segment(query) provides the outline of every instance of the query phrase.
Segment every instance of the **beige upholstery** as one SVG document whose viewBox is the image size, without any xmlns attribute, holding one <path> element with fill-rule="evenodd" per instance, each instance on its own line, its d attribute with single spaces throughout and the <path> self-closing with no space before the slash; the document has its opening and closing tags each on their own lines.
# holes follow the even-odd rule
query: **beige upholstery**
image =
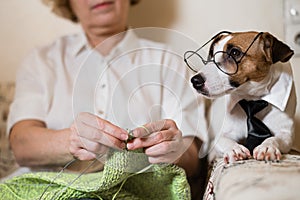
<svg viewBox="0 0 300 200">
<path fill-rule="evenodd" d="M 0 83 L 0 178 L 4 177 L 12 172 L 18 167 L 15 161 L 12 153 L 9 147 L 9 144 L 6 132 L 6 125 L 7 117 L 9 109 L 9 106 L 13 98 L 14 92 L 14 87 L 15 87 L 14 83 L 4 82 L 6 83 Z"/>
<path fill-rule="evenodd" d="M 291 199 L 299 199 L 300 195 L 299 184 L 300 186 L 300 156 L 295 154 L 297 152 L 291 152 L 291 154 L 285 154 L 280 162 L 271 162 L 257 161 L 252 159 L 243 161 L 238 161 L 237 163 L 228 165 L 224 164 L 223 159 L 219 159 L 215 160 L 212 168 L 204 197 L 204 200 L 237 200 L 241 199 L 246 200 L 261 200 L 270 199 L 274 200 Z"/>
</svg>

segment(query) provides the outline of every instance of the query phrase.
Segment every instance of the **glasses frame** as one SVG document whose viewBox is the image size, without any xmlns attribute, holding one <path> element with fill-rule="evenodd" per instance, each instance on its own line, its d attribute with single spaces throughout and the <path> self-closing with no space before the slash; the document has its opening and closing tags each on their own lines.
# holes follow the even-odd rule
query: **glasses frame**
<svg viewBox="0 0 300 200">
<path fill-rule="evenodd" d="M 228 53 L 224 51 L 218 51 L 214 53 L 211 60 L 206 60 L 202 58 L 202 56 L 197 52 L 199 51 L 205 46 L 213 40 L 218 36 L 222 34 L 232 34 L 232 32 L 226 31 L 221 31 L 200 47 L 195 51 L 186 51 L 184 54 L 184 61 L 190 70 L 191 70 L 196 73 L 199 72 L 189 65 L 188 60 L 188 59 L 194 55 L 198 56 L 201 60 L 204 65 L 205 65 L 210 62 L 214 62 L 214 63 L 217 67 L 219 70 L 228 75 L 231 76 L 237 73 L 238 72 L 239 64 L 245 56 L 251 47 L 261 34 L 263 34 L 263 32 L 259 32 L 254 38 L 253 40 L 248 47 L 245 52 L 241 52 L 242 54 L 241 58 L 238 61 Z M 223 69 L 219 67 L 215 60 L 215 55 L 219 53 L 224 53 L 226 54 L 233 59 L 236 64 L 236 70 L 233 72 L 232 73 L 224 71 Z M 192 54 L 189 54 L 190 52 Z M 187 56 L 188 53 L 189 55 Z"/>
</svg>

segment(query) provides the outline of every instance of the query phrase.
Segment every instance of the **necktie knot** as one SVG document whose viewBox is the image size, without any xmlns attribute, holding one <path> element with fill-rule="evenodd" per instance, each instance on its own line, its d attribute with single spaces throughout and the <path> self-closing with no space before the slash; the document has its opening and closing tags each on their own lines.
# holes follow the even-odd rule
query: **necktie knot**
<svg viewBox="0 0 300 200">
<path fill-rule="evenodd" d="M 248 101 L 244 99 L 239 102 L 239 103 L 245 112 L 247 116 L 248 117 L 253 116 L 257 113 L 264 109 L 264 108 L 268 106 L 268 102 L 264 100 L 258 100 L 256 101 L 252 100 Z"/>
</svg>

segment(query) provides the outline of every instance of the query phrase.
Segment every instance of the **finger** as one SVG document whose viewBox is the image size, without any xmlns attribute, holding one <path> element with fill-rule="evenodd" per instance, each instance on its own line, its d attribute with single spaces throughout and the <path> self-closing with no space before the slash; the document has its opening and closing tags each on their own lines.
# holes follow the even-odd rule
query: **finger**
<svg viewBox="0 0 300 200">
<path fill-rule="evenodd" d="M 75 154 L 72 154 L 76 159 L 81 160 L 92 160 L 96 158 L 97 156 L 96 154 L 88 151 L 84 149 L 79 149 L 75 152 L 73 153 Z"/>
<path fill-rule="evenodd" d="M 106 132 L 104 133 L 109 134 L 121 140 L 126 140 L 128 137 L 127 131 L 113 124 L 108 121 L 98 117 L 94 115 L 89 113 L 83 112 L 84 113 L 80 113 L 76 119 L 75 125 L 80 132 L 82 132 L 82 131 L 81 127 L 84 126 L 85 128 L 88 127 L 93 127 L 96 129 L 101 130 L 101 132 Z"/>
<path fill-rule="evenodd" d="M 121 140 L 127 140 L 128 138 L 128 132 L 125 130 L 113 124 L 106 120 L 99 118 L 97 118 L 97 120 L 100 130 L 103 130 L 105 133 L 110 135 Z"/>
<path fill-rule="evenodd" d="M 143 125 L 143 126 L 138 127 L 133 130 L 132 133 L 133 137 L 137 138 L 141 138 L 149 136 L 152 132 L 148 129 L 150 128 L 147 128 L 147 125 Z"/>
<path fill-rule="evenodd" d="M 105 132 L 101 132 L 97 129 L 93 127 L 81 127 L 81 129 L 82 131 L 75 130 L 75 133 L 77 136 L 82 141 L 80 142 L 85 142 L 90 141 L 89 144 L 93 146 L 94 146 L 94 143 L 91 143 L 92 141 L 95 142 L 102 144 L 106 146 L 119 149 L 123 149 L 125 148 L 125 144 L 123 140 L 118 140 L 120 139 L 116 138 Z M 89 147 L 89 145 L 87 143 L 85 146 L 81 146 L 85 148 Z M 73 132 L 74 132 L 74 131 L 72 128 Z"/>
<path fill-rule="evenodd" d="M 172 152 L 177 152 L 177 154 L 180 154 L 180 149 L 176 148 L 178 147 L 178 143 L 173 141 L 167 141 L 151 146 L 145 149 L 145 153 L 147 156 L 156 157 L 166 155 Z"/>
<path fill-rule="evenodd" d="M 171 129 L 177 129 L 176 123 L 172 120 L 167 119 L 163 120 L 162 120 L 149 123 L 137 128 L 134 130 L 133 131 L 133 135 L 140 138 L 142 137 L 146 137 L 150 134 L 163 130 Z"/>
<path fill-rule="evenodd" d="M 151 133 L 149 129 L 142 125 L 143 126 L 138 127 L 141 128 L 143 128 L 146 132 L 146 136 L 150 135 Z"/>
<path fill-rule="evenodd" d="M 171 152 L 163 156 L 150 156 L 148 157 L 148 161 L 153 164 L 162 163 L 173 163 L 179 158 L 177 154 L 175 153 L 177 152 Z"/>
<path fill-rule="evenodd" d="M 103 154 L 107 153 L 107 152 L 109 148 L 108 146 L 92 141 L 84 138 L 81 138 L 82 143 L 82 147 L 80 147 L 90 152 L 97 154 Z"/>
<path fill-rule="evenodd" d="M 127 148 L 131 150 L 141 148 L 146 148 L 166 141 L 170 141 L 175 140 L 181 136 L 179 135 L 177 135 L 175 131 L 167 130 L 163 130 L 165 131 L 161 131 L 153 133 L 147 137 L 143 138 L 136 138 L 133 140 L 128 142 L 127 147 Z"/>
<path fill-rule="evenodd" d="M 85 145 L 80 137 L 78 137 L 76 133 L 72 132 L 71 133 L 70 138 L 70 142 L 69 151 L 73 156 L 74 157 L 80 160 L 89 160 L 94 159 L 96 155 L 92 152 L 87 151 L 84 147 Z"/>
</svg>

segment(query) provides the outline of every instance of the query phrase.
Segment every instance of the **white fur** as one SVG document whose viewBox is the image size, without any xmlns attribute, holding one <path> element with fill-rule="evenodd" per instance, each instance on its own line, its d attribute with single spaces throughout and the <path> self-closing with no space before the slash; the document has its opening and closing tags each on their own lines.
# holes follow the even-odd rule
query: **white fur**
<svg viewBox="0 0 300 200">
<path fill-rule="evenodd" d="M 209 98 L 215 98 L 226 95 L 227 99 L 231 100 L 234 99 L 258 99 L 262 96 L 269 94 L 273 85 L 276 83 L 280 74 L 275 66 L 271 66 L 270 74 L 261 81 L 259 82 L 247 82 L 239 87 L 235 88 L 231 86 L 227 75 L 220 71 L 214 63 L 210 62 L 199 72 L 205 79 L 205 88 L 209 93 Z M 291 149 L 293 137 L 293 111 L 287 113 L 274 106 L 269 104 L 268 109 L 268 113 L 265 111 L 259 114 L 274 136 L 267 139 L 260 145 L 253 150 L 253 157 L 258 160 L 279 160 L 281 156 L 281 153 L 286 153 Z M 251 156 L 249 150 L 241 144 L 238 144 L 238 141 L 247 138 L 246 116 L 243 110 L 238 106 L 234 106 L 230 111 L 227 107 L 222 128 L 218 134 L 214 136 L 214 148 L 218 155 L 222 156 L 227 164 L 239 160 L 247 159 Z M 224 46 L 231 37 L 227 36 L 216 44 L 215 45 L 215 51 L 223 51 Z M 288 96 L 291 92 L 291 101 L 289 101 L 291 105 L 287 105 L 287 110 L 294 110 L 296 105 L 294 91 L 288 91 Z M 218 121 L 215 123 L 223 123 Z"/>
</svg>

